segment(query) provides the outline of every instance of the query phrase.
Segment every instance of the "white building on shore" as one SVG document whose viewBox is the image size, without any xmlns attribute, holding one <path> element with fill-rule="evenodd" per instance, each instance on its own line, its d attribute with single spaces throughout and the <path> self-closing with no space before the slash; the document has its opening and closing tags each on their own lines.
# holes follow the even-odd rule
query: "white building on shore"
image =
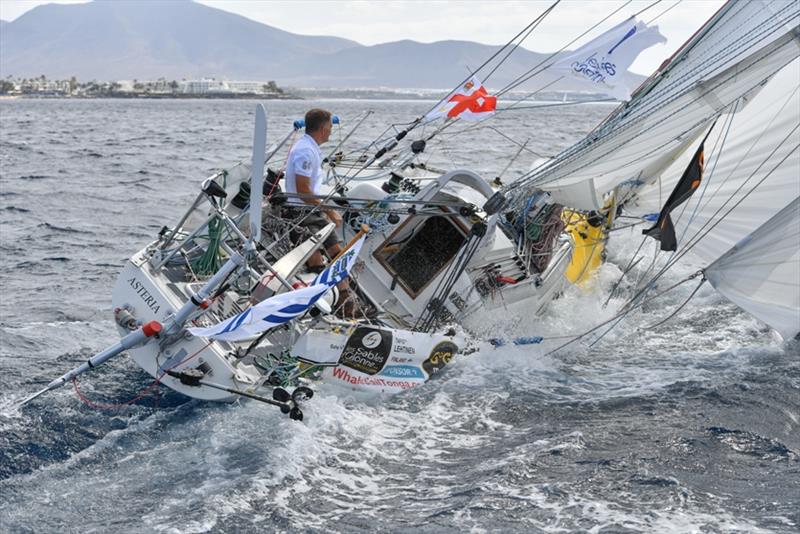
<svg viewBox="0 0 800 534">
<path fill-rule="evenodd" d="M 274 81 L 249 81 L 217 80 L 213 78 L 204 78 L 199 80 L 183 80 L 179 82 L 178 92 L 189 94 L 228 93 L 281 93 Z"/>
</svg>

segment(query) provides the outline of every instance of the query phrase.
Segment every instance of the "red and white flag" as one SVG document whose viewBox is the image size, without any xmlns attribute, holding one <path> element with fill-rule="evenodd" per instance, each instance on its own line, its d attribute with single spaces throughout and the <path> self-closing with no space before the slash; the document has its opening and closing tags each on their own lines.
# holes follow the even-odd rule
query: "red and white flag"
<svg viewBox="0 0 800 534">
<path fill-rule="evenodd" d="M 449 98 L 443 101 L 432 111 L 425 116 L 424 123 L 443 117 L 458 118 L 470 121 L 478 121 L 488 118 L 495 113 L 497 98 L 489 94 L 477 77 L 472 76 L 468 81 L 451 94 Z"/>
</svg>

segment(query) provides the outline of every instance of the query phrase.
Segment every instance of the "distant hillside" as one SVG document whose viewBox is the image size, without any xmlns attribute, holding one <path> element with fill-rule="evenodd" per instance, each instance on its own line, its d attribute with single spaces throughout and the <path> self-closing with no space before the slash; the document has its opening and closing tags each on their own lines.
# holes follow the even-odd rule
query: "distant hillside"
<svg viewBox="0 0 800 534">
<path fill-rule="evenodd" d="M 303 86 L 360 87 L 427 88 L 442 88 L 451 86 L 467 76 L 470 68 L 475 69 L 500 48 L 467 41 L 441 41 L 428 44 L 405 40 L 370 46 L 362 46 L 344 49 L 326 56 L 312 56 L 305 59 L 303 68 L 287 74 L 284 82 Z M 492 77 L 492 87 L 499 87 L 540 62 L 544 55 L 519 48 Z"/>
<path fill-rule="evenodd" d="M 240 16 L 185 0 L 164 2 L 120 0 L 100 0 L 89 3 L 69 5 L 49 4 L 36 7 L 7 25 L 0 36 L 0 74 L 20 76 L 46 75 L 52 78 L 75 76 L 79 78 L 108 80 L 137 78 L 223 76 L 241 79 L 275 79 L 274 73 L 281 72 L 309 54 L 328 53 L 359 45 L 352 41 L 335 37 L 301 36 L 270 27 Z"/>
<path fill-rule="evenodd" d="M 406 40 L 367 47 L 343 38 L 293 34 L 237 15 L 186 0 L 156 1 L 96 0 L 85 4 L 50 4 L 38 6 L 11 22 L 3 24 L 0 34 L 0 76 L 66 78 L 74 76 L 81 80 L 155 79 L 161 77 L 172 79 L 210 77 L 245 80 L 274 80 L 281 86 L 353 88 L 358 87 L 425 88 L 449 88 L 496 51 L 498 47 L 463 41 L 444 41 L 427 44 Z M 500 88 L 516 76 L 539 63 L 543 55 L 519 48 L 492 78 L 490 88 Z M 580 89 L 564 83 L 548 89 Z M 527 87 L 540 87 L 546 81 L 538 78 Z"/>
</svg>

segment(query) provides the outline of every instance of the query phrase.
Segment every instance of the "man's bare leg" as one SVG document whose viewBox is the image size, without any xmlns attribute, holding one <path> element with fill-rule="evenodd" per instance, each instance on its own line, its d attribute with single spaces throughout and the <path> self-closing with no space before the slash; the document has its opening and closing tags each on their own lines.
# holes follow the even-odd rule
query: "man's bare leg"
<svg viewBox="0 0 800 534">
<path fill-rule="evenodd" d="M 342 245 L 339 243 L 337 243 L 326 249 L 328 254 L 331 259 L 335 258 L 342 250 Z M 349 291 L 349 282 L 346 278 L 336 286 L 341 291 Z"/>
<path fill-rule="evenodd" d="M 324 261 L 321 252 L 317 249 L 309 258 L 307 265 L 312 272 L 320 272 L 324 266 Z M 326 249 L 329 258 L 333 259 L 341 252 L 342 248 L 341 244 L 337 243 Z M 349 290 L 349 282 L 345 279 L 336 286 L 343 291 Z"/>
</svg>

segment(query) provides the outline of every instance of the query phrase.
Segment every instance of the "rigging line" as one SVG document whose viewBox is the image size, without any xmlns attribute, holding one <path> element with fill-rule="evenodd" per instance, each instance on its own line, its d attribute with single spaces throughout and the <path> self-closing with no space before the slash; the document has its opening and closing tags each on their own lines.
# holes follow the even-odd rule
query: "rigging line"
<svg viewBox="0 0 800 534">
<path fill-rule="evenodd" d="M 497 109 L 497 112 L 510 110 L 513 108 L 514 111 L 523 110 L 563 107 L 586 104 L 603 103 L 616 102 L 616 99 L 612 98 L 605 99 L 581 100 L 576 101 L 545 103 L 537 105 L 523 106 L 510 106 Z"/>
<path fill-rule="evenodd" d="M 663 0 L 656 0 L 644 8 L 634 14 L 631 18 L 636 17 L 647 11 L 653 7 L 661 2 Z"/>
<path fill-rule="evenodd" d="M 536 29 L 538 26 L 551 11 L 559 4 L 561 0 L 556 0 L 538 19 L 536 22 L 527 32 L 498 63 L 484 78 L 482 82 L 486 83 L 497 69 L 501 66 L 516 49 L 524 42 L 534 29 Z"/>
<path fill-rule="evenodd" d="M 677 314 L 694 296 L 706 280 L 704 276 L 703 276 L 700 283 L 681 306 L 678 308 L 669 316 L 662 321 L 656 324 L 645 328 L 654 328 L 666 322 Z M 628 310 L 611 326 L 596 339 L 589 344 L 589 348 L 591 348 L 597 344 L 621 322 L 629 312 L 631 310 Z M 692 278 L 696 276 L 699 273 L 695 273 Z"/>
<path fill-rule="evenodd" d="M 501 179 L 505 174 L 511 166 L 515 162 L 522 152 L 527 146 L 531 139 L 530 136 L 519 148 L 515 155 L 510 159 L 508 163 L 503 169 L 496 177 L 496 181 L 499 183 Z M 496 129 L 493 130 L 497 131 Z"/>
<path fill-rule="evenodd" d="M 366 110 L 363 115 L 357 122 L 344 138 L 339 141 L 335 148 L 329 151 L 328 155 L 325 159 L 329 160 L 334 157 L 336 152 L 355 132 L 361 125 L 373 112 L 372 110 Z M 288 160 L 288 154 L 287 156 L 287 162 Z"/>
<path fill-rule="evenodd" d="M 487 125 L 481 125 L 482 128 L 488 129 L 496 133 L 519 148 L 520 152 L 523 150 L 541 158 L 549 156 L 541 154 L 527 147 L 530 140 L 530 138 L 523 143 L 519 142 L 503 132 L 496 127 Z M 451 136 L 454 137 L 463 133 L 468 133 L 480 129 L 477 126 L 472 128 L 466 128 L 462 130 L 450 133 Z M 520 154 L 518 153 L 514 159 Z"/>
<path fill-rule="evenodd" d="M 658 90 L 664 92 L 664 96 L 657 96 L 651 101 L 635 108 L 623 115 L 618 115 L 614 121 L 607 121 L 598 130 L 598 135 L 592 138 L 591 142 L 586 138 L 558 154 L 558 161 L 554 162 L 554 167 L 562 167 L 574 160 L 584 153 L 593 150 L 597 145 L 599 141 L 608 142 L 633 127 L 636 118 L 643 114 L 652 115 L 653 112 L 682 97 L 694 90 L 694 85 L 688 84 L 671 94 L 666 92 L 674 86 L 680 86 L 683 78 L 694 77 L 699 67 L 685 74 L 675 82 Z M 754 67 L 767 56 L 761 56 L 754 60 L 752 55 L 742 60 L 743 62 L 750 58 L 751 63 L 745 68 L 723 80 L 719 80 L 713 88 L 707 88 L 709 92 L 733 78 L 744 70 Z M 727 59 L 727 55 L 714 61 L 710 68 L 706 72 L 714 70 L 718 62 Z M 536 173 L 528 173 L 527 177 L 523 177 L 523 182 L 537 179 Z M 610 152 L 599 154 L 596 159 L 588 162 L 578 169 L 584 168 Z M 698 101 L 703 97 L 700 95 L 687 104 Z M 525 185 L 517 181 L 514 188 Z M 657 123 L 647 129 L 649 130 L 660 125 Z M 555 177 L 550 180 L 559 179 Z"/>
<path fill-rule="evenodd" d="M 703 276 L 697 286 L 683 303 L 674 311 L 670 315 L 664 319 L 654 324 L 641 328 L 641 330 L 649 330 L 654 329 L 662 325 L 667 322 L 675 316 L 684 308 L 700 289 L 707 279 Z"/>
<path fill-rule="evenodd" d="M 663 11 L 655 17 L 646 22 L 647 26 L 651 24 L 665 14 L 681 3 L 681 0 L 677 0 L 674 4 Z"/>
<path fill-rule="evenodd" d="M 495 116 L 499 115 L 499 113 L 513 109 L 520 103 L 543 91 L 563 79 L 565 77 L 561 76 L 549 82 L 543 86 L 525 95 L 516 101 L 511 103 L 508 107 L 502 109 L 495 112 Z"/>
<path fill-rule="evenodd" d="M 602 308 L 606 307 L 615 293 L 619 285 L 622 281 L 627 273 L 642 259 L 640 258 L 634 263 L 636 257 L 644 245 L 648 236 L 644 236 L 644 237 L 634 253 L 631 257 L 629 262 L 623 271 L 620 277 L 611 289 L 607 298 L 603 304 Z"/>
<path fill-rule="evenodd" d="M 499 97 L 528 80 L 551 65 L 547 65 L 536 72 L 537 69 L 583 37 L 605 22 L 631 3 L 633 0 L 628 0 L 621 6 L 608 15 L 577 37 L 565 45 L 557 51 L 548 56 L 533 67 L 513 80 L 503 88 L 495 95 Z"/>
<path fill-rule="evenodd" d="M 659 252 L 658 247 L 652 247 L 652 259 L 647 269 L 642 272 L 638 278 L 634 286 L 635 291 L 639 289 L 644 281 L 647 285 L 646 281 L 651 272 L 655 269 L 658 262 L 659 256 Z M 642 290 L 642 295 L 646 294 L 648 287 Z M 631 302 L 629 300 L 628 304 Z"/>
</svg>

